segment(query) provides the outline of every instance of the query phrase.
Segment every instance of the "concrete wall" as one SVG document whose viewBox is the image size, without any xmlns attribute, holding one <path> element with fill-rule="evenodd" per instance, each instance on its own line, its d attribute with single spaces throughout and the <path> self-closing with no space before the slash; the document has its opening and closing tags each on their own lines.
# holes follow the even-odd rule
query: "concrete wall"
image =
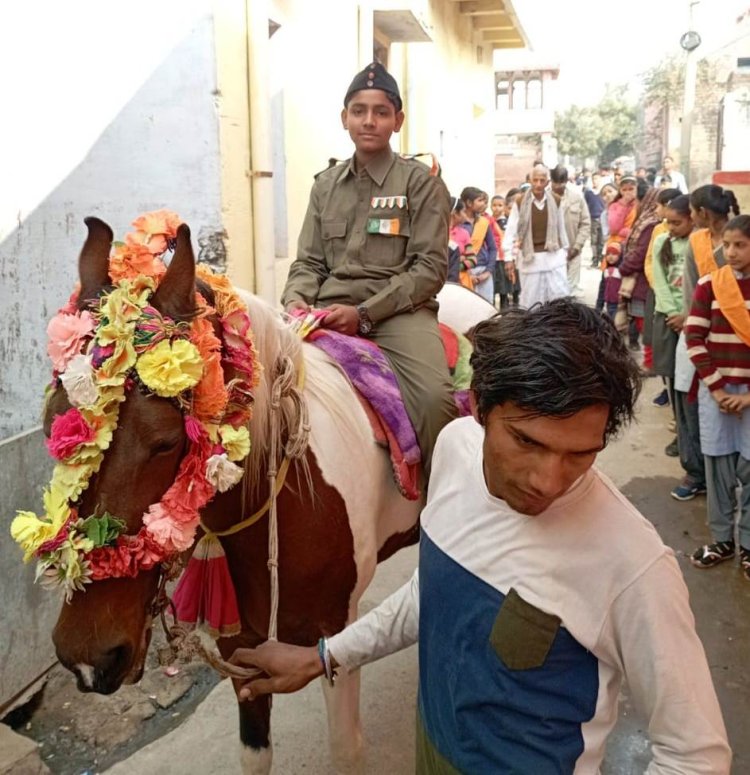
<svg viewBox="0 0 750 775">
<path fill-rule="evenodd" d="M 109 222 L 117 236 L 127 231 L 133 218 L 147 210 L 164 207 L 177 211 L 191 226 L 201 257 L 222 265 L 224 258 L 215 64 L 214 29 L 208 0 L 148 2 L 140 0 L 118 5 L 82 0 L 61 4 L 32 0 L 0 8 L 0 71 L 7 75 L 0 82 L 0 102 L 6 107 L 0 135 L 0 168 L 4 171 L 0 193 L 0 575 L 0 609 L 4 614 L 0 635 L 0 705 L 48 666 L 51 656 L 49 632 L 57 599 L 32 584 L 34 568 L 21 565 L 21 553 L 8 536 L 8 527 L 16 509 L 39 509 L 41 487 L 49 479 L 49 466 L 38 428 L 43 390 L 52 373 L 46 354 L 46 321 L 68 297 L 76 279 L 77 255 L 86 234 L 82 218 L 92 213 Z"/>
</svg>

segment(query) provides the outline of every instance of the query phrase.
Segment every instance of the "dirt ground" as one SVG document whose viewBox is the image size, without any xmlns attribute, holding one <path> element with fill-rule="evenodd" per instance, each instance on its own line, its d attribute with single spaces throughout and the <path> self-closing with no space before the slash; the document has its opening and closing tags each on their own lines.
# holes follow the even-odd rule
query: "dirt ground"
<svg viewBox="0 0 750 775">
<path fill-rule="evenodd" d="M 15 731 L 31 738 L 40 744 L 40 758 L 54 775 L 78 775 L 102 771 L 180 725 L 204 699 L 218 681 L 218 676 L 207 665 L 200 663 L 179 666 L 177 674 L 171 675 L 157 663 L 157 648 L 164 643 L 164 634 L 155 628 L 144 677 L 137 685 L 123 687 L 112 695 L 84 694 L 78 691 L 72 674 L 59 665 L 52 668 L 44 688 L 33 700 L 4 719 Z"/>
</svg>

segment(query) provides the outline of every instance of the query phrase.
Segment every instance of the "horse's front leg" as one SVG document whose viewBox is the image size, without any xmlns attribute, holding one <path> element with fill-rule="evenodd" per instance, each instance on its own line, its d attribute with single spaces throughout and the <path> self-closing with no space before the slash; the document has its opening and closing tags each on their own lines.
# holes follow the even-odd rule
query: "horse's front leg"
<svg viewBox="0 0 750 775">
<path fill-rule="evenodd" d="M 364 747 L 360 715 L 360 670 L 347 673 L 342 670 L 338 674 L 334 688 L 330 687 L 325 678 L 322 679 L 325 699 L 327 707 L 330 753 L 335 772 L 349 774 L 364 772 Z"/>
<path fill-rule="evenodd" d="M 270 735 L 270 723 L 271 695 L 265 695 L 251 701 L 239 702 L 240 754 L 241 767 L 243 775 L 270 775 L 272 764 L 272 747 Z"/>
</svg>

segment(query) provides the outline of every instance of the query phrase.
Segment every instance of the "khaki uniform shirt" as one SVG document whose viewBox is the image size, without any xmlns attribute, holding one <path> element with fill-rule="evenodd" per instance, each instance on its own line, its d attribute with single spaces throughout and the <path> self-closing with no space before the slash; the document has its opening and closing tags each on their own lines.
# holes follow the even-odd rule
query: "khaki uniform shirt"
<svg viewBox="0 0 750 775">
<path fill-rule="evenodd" d="M 419 162 L 405 159 L 387 149 L 358 172 L 353 159 L 330 168 L 316 177 L 299 239 L 297 258 L 292 264 L 282 298 L 282 305 L 300 299 L 311 305 L 327 306 L 333 303 L 364 305 L 373 323 L 423 307 L 437 309 L 436 296 L 447 276 L 450 199 L 442 179 L 430 175 L 427 167 Z"/>
</svg>

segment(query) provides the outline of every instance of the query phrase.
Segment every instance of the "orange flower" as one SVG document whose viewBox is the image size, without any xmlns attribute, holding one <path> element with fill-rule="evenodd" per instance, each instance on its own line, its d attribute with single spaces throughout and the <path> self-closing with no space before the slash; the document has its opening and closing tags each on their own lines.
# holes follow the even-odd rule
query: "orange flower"
<svg viewBox="0 0 750 775">
<path fill-rule="evenodd" d="M 127 243 L 120 243 L 116 245 L 110 258 L 109 269 L 110 277 L 114 284 L 124 279 L 131 280 L 141 275 L 158 279 L 165 273 L 166 267 L 162 260 L 152 253 L 151 249 L 146 245 L 128 239 Z"/>
<path fill-rule="evenodd" d="M 211 323 L 205 318 L 199 318 L 193 322 L 190 335 L 190 340 L 197 348 L 203 360 L 204 366 L 203 378 L 194 389 L 193 400 L 193 413 L 200 420 L 204 422 L 221 416 L 225 408 L 228 398 L 228 393 L 224 381 L 224 376 L 220 361 L 221 353 L 221 343 L 215 334 Z"/>
<path fill-rule="evenodd" d="M 150 236 L 157 235 L 163 235 L 169 238 L 176 238 L 177 228 L 181 225 L 182 221 L 176 213 L 163 209 L 143 214 L 131 223 L 135 229 Z"/>
</svg>

